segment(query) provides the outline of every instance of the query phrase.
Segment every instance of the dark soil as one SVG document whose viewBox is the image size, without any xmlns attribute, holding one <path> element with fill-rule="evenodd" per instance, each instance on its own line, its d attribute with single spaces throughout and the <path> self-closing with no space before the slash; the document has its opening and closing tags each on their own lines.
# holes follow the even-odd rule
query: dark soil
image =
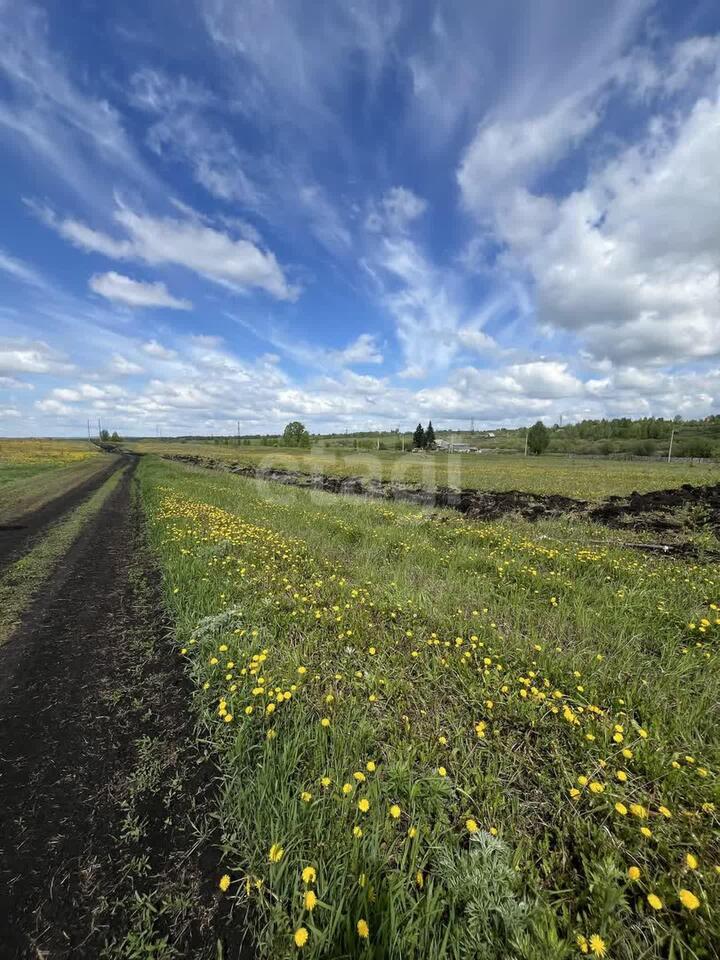
<svg viewBox="0 0 720 960">
<path fill-rule="evenodd" d="M 121 957 L 171 957 L 216 958 L 221 940 L 226 960 L 250 955 L 242 948 L 244 918 L 228 916 L 230 898 L 220 897 L 217 887 L 220 865 L 206 811 L 216 783 L 213 761 L 199 752 L 193 732 L 191 693 L 169 639 L 158 578 L 147 549 L 139 503 L 132 493 L 134 463 L 70 550 L 38 603 L 0 652 L 0 954 L 1 960 Z"/>
<path fill-rule="evenodd" d="M 102 486 L 112 473 L 128 462 L 128 457 L 114 459 L 103 468 L 86 480 L 55 498 L 41 508 L 26 516 L 13 519 L 12 523 L 0 526 L 0 571 L 17 556 L 28 549 L 29 545 L 51 525 L 76 507 Z"/>
<path fill-rule="evenodd" d="M 407 502 L 430 507 L 449 507 L 475 520 L 495 520 L 510 514 L 533 520 L 571 515 L 621 529 L 662 533 L 707 529 L 720 538 L 720 484 L 705 486 L 684 485 L 678 488 L 641 494 L 634 492 L 627 497 L 611 497 L 597 504 L 558 495 L 545 495 L 516 491 L 493 492 L 474 489 L 459 490 L 441 487 L 431 490 L 371 478 L 316 475 L 274 468 L 261 468 L 191 455 L 167 455 L 164 459 L 175 460 L 211 469 L 222 470 L 247 477 L 333 493 Z M 698 551 L 693 544 L 675 542 L 655 545 L 635 544 L 631 546 L 672 555 L 692 556 Z"/>
</svg>

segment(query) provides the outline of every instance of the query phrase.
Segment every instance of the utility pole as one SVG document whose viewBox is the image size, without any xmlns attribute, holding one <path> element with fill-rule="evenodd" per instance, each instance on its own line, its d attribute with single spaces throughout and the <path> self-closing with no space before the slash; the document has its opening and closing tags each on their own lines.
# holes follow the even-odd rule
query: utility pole
<svg viewBox="0 0 720 960">
<path fill-rule="evenodd" d="M 528 451 L 528 440 L 529 430 L 530 429 L 526 428 L 525 443 L 524 451 L 524 455 L 526 458 Z"/>
<path fill-rule="evenodd" d="M 674 434 L 675 432 L 675 428 L 671 429 L 671 434 L 667 459 L 667 462 L 670 463 L 671 459 L 672 450 Z"/>
</svg>

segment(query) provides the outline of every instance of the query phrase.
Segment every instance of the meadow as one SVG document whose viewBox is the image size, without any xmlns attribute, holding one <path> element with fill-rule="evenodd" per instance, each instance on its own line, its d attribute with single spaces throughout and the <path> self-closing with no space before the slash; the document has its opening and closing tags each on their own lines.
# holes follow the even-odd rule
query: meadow
<svg viewBox="0 0 720 960">
<path fill-rule="evenodd" d="M 599 500 L 612 495 L 626 495 L 634 491 L 642 492 L 679 486 L 685 483 L 698 485 L 720 483 L 720 464 L 709 462 L 634 460 L 630 461 L 557 456 L 527 457 L 492 453 L 472 454 L 365 452 L 319 447 L 307 450 L 277 447 L 242 446 L 224 443 L 142 440 L 127 445 L 129 449 L 142 453 L 207 457 L 250 466 L 343 476 L 358 476 L 378 478 L 400 484 L 413 484 L 428 489 L 446 486 L 498 491 L 517 490 L 540 494 L 558 494 L 579 499 Z"/>
<path fill-rule="evenodd" d="M 0 439 L 0 522 L 6 523 L 23 515 L 39 509 L 57 496 L 88 479 L 104 467 L 108 459 L 95 445 L 83 440 Z"/>
<path fill-rule="evenodd" d="M 237 904 L 238 923 L 248 916 L 261 957 L 480 958 L 484 960 L 549 960 L 586 955 L 624 960 L 704 960 L 718 955 L 720 874 L 720 674 L 720 571 L 716 565 L 654 557 L 614 547 L 610 530 L 574 521 L 471 523 L 455 514 L 280 487 L 146 457 L 138 469 L 151 542 L 162 568 L 165 594 L 177 630 L 177 655 L 193 679 L 200 741 L 213 750 L 219 769 L 218 818 L 225 862 L 214 880 L 219 894 Z M 589 495 L 708 480 L 712 474 L 686 464 L 619 464 L 602 477 L 593 463 L 543 460 L 520 462 L 513 478 L 499 460 L 463 460 L 463 484 Z M 260 453 L 317 470 L 317 454 Z M 234 459 L 256 458 L 241 449 L 226 451 Z M 343 456 L 337 470 L 356 463 Z"/>
</svg>

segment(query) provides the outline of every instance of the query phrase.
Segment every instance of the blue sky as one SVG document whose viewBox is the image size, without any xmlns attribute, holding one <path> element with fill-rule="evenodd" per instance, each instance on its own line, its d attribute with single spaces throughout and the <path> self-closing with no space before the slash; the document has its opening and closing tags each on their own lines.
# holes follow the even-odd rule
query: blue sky
<svg viewBox="0 0 720 960">
<path fill-rule="evenodd" d="M 478 3 L 189 0 L 181 7 L 168 1 L 0 2 L 0 435 L 82 435 L 88 418 L 124 433 L 219 433 L 279 431 L 289 419 L 301 419 L 313 430 L 412 427 L 421 418 L 442 426 L 511 425 L 595 416 L 703 416 L 720 411 L 720 9 L 714 0 L 652 3 L 647 0 L 488 0 Z"/>
</svg>

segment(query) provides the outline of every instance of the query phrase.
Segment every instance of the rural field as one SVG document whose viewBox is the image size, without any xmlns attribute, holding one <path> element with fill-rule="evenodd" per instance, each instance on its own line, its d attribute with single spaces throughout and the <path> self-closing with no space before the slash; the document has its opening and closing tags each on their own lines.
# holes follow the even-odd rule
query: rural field
<svg viewBox="0 0 720 960">
<path fill-rule="evenodd" d="M 128 445 L 144 455 L 82 451 L 105 468 L 80 500 L 72 499 L 3 549 L 0 588 L 13 613 L 3 618 L 0 749 L 17 771 L 0 781 L 2 834 L 12 840 L 1 861 L 4 913 L 13 918 L 15 940 L 68 957 L 81 942 L 90 955 L 107 957 L 516 958 L 711 958 L 717 956 L 720 883 L 720 582 L 717 499 L 674 511 L 671 524 L 650 524 L 630 512 L 622 529 L 567 512 L 531 521 L 514 512 L 488 522 L 449 510 L 287 486 L 157 456 L 155 443 Z M 546 458 L 519 463 L 518 488 L 594 499 L 692 482 L 718 484 L 712 467 L 619 462 L 589 463 Z M 27 443 L 2 468 L 42 463 L 26 490 L 67 469 L 64 451 Z M 496 462 L 464 459 L 463 483 L 504 490 Z M 332 461 L 292 451 L 276 451 L 275 468 L 332 472 Z M 361 473 L 350 455 L 334 468 Z M 665 556 L 660 540 L 684 550 Z M 162 443 L 167 458 L 182 446 Z"/>
</svg>

